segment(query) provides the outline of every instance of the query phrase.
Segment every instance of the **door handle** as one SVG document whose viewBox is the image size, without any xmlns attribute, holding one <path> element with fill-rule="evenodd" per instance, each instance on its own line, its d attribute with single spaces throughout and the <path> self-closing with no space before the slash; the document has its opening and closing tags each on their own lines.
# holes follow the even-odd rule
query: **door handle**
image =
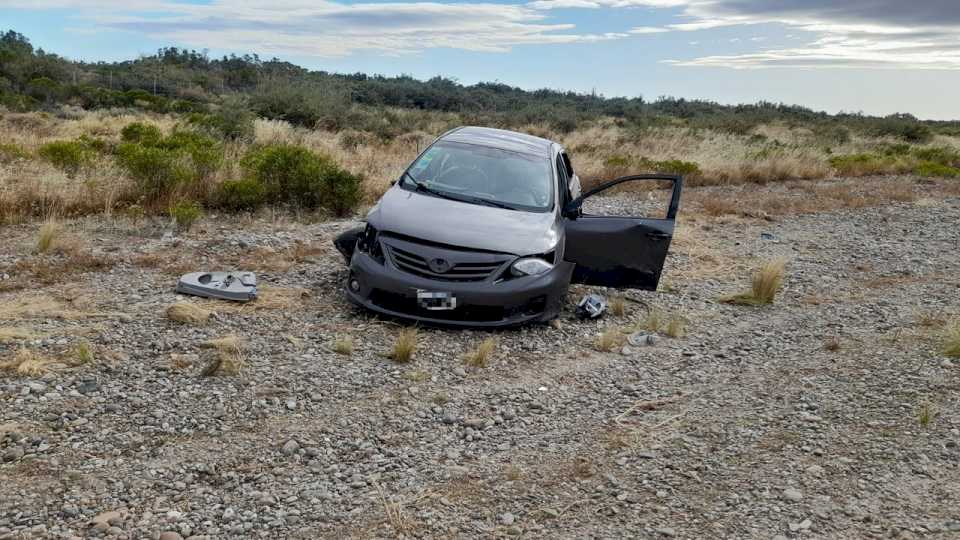
<svg viewBox="0 0 960 540">
<path fill-rule="evenodd" d="M 663 232 L 657 231 L 651 231 L 646 234 L 650 238 L 661 240 L 665 240 L 671 238 L 671 235 Z"/>
</svg>

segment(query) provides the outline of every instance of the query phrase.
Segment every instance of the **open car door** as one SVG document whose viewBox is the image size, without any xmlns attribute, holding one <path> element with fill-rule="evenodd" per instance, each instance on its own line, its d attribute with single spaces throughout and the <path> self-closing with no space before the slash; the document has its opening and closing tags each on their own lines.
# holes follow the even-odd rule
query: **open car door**
<svg viewBox="0 0 960 540">
<path fill-rule="evenodd" d="M 647 174 L 621 177 L 601 185 L 564 205 L 564 217 L 566 238 L 564 259 L 576 264 L 572 282 L 611 287 L 656 290 L 665 260 L 673 235 L 682 186 L 682 175 Z M 650 181 L 673 182 L 665 218 L 589 214 L 583 211 L 584 200 L 613 187 L 626 182 Z"/>
</svg>

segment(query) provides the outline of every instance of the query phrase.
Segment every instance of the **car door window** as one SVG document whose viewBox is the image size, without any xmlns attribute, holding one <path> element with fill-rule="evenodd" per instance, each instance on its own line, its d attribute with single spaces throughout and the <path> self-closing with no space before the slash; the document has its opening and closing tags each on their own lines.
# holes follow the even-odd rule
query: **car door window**
<svg viewBox="0 0 960 540">
<path fill-rule="evenodd" d="M 665 180 L 639 180 L 614 187 L 584 200 L 582 211 L 583 216 L 635 217 L 656 219 L 665 217 L 668 211 L 671 199 L 673 183 Z"/>
</svg>

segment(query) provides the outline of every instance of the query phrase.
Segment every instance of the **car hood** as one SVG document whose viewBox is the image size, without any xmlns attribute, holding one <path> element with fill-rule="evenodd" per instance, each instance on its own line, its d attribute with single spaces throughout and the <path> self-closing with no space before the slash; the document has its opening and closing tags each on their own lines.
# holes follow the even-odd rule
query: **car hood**
<svg viewBox="0 0 960 540">
<path fill-rule="evenodd" d="M 450 200 L 410 191 L 395 186 L 388 190 L 367 216 L 367 221 L 380 231 L 391 232 L 419 239 L 460 247 L 508 253 L 520 256 L 545 253 L 554 249 L 559 238 L 554 212 L 539 213 L 504 209 Z"/>
</svg>

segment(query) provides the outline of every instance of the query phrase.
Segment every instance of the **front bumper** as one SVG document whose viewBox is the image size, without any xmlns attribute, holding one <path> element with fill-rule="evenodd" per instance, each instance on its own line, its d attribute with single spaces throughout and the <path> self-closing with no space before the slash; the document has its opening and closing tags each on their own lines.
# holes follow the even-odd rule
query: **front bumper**
<svg viewBox="0 0 960 540">
<path fill-rule="evenodd" d="M 399 270 L 388 257 L 382 264 L 358 249 L 353 255 L 346 290 L 349 299 L 356 304 L 385 315 L 438 325 L 481 327 L 504 327 L 539 321 L 547 321 L 559 315 L 570 281 L 574 264 L 562 261 L 550 271 L 536 276 L 525 276 L 501 281 L 457 282 L 428 279 Z M 457 298 L 457 308 L 450 310 L 428 310 L 418 305 L 417 291 L 439 291 L 452 293 Z M 358 290 L 351 290 L 349 284 L 355 278 L 359 285 Z"/>
</svg>

